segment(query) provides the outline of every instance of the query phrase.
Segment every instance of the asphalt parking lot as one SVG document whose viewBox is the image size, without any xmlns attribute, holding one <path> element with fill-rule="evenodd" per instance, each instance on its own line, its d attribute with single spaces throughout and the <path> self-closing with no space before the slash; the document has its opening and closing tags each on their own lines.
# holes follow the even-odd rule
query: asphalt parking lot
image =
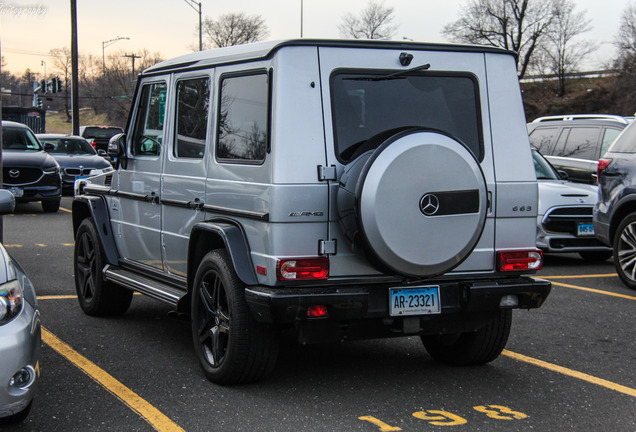
<svg viewBox="0 0 636 432">
<path fill-rule="evenodd" d="M 636 431 L 636 292 L 621 285 L 611 261 L 588 264 L 575 255 L 546 256 L 544 269 L 537 275 L 552 280 L 554 289 L 543 308 L 531 311 L 515 311 L 510 341 L 504 354 L 486 367 L 454 368 L 433 363 L 417 338 L 352 342 L 335 345 L 300 346 L 286 336 L 273 377 L 258 384 L 222 388 L 207 381 L 198 368 L 190 338 L 189 322 L 169 314 L 170 306 L 136 295 L 128 312 L 120 318 L 94 318 L 83 315 L 76 301 L 73 278 L 73 240 L 69 197 L 64 199 L 58 214 L 44 214 L 38 204 L 18 206 L 15 215 L 4 217 L 4 245 L 23 265 L 36 287 L 44 328 L 40 383 L 31 414 L 23 424 L 2 430 L 39 431 L 220 431 L 483 431 Z"/>
</svg>

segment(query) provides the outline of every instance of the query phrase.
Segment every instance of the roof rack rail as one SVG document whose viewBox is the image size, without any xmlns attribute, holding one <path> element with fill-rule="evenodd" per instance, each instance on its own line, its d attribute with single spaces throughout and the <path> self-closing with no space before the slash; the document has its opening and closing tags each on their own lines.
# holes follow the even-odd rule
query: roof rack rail
<svg viewBox="0 0 636 432">
<path fill-rule="evenodd" d="M 562 115 L 546 116 L 537 118 L 533 122 L 557 121 L 590 120 L 612 120 L 620 122 L 625 124 L 629 123 L 628 119 L 622 116 L 617 115 L 601 114 L 574 114 L 572 115 Z"/>
</svg>

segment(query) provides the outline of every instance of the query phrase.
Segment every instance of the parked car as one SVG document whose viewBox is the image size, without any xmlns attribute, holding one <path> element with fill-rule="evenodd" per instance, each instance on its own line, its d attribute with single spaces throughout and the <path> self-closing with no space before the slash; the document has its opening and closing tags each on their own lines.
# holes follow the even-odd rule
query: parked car
<svg viewBox="0 0 636 432">
<path fill-rule="evenodd" d="M 537 183 L 528 142 L 514 53 L 497 48 L 382 41 L 321 41 L 304 39 L 215 49 L 162 62 L 140 74 L 126 133 L 110 139 L 109 154 L 118 160 L 115 172 L 79 181 L 73 205 L 75 281 L 80 307 L 89 315 L 122 314 L 129 308 L 133 290 L 167 302 L 190 315 L 193 345 L 204 375 L 218 384 L 253 382 L 272 372 L 277 356 L 281 329 L 294 330 L 301 343 L 418 335 L 434 360 L 453 365 L 479 365 L 497 359 L 507 342 L 514 308 L 540 308 L 551 290 L 550 282 L 525 275 L 542 267 L 542 252 L 536 248 Z"/>
<path fill-rule="evenodd" d="M 613 248 L 614 263 L 619 276 L 626 286 L 632 289 L 636 289 L 636 123 L 632 122 L 617 139 L 605 155 L 599 162 L 598 173 L 599 187 L 598 202 L 595 208 L 594 217 L 594 226 L 597 237 L 604 243 Z"/>
<path fill-rule="evenodd" d="M 620 116 L 606 115 L 566 115 L 556 116 L 540 117 L 527 125 L 531 145 L 544 155 L 557 170 L 566 172 L 570 181 L 592 184 L 596 184 L 596 174 L 598 161 L 605 153 L 612 143 L 629 122 L 626 118 Z"/>
<path fill-rule="evenodd" d="M 110 126 L 81 126 L 79 131 L 80 136 L 88 140 L 95 150 L 102 150 L 106 152 L 110 138 L 115 135 L 123 132 L 122 127 Z"/>
<path fill-rule="evenodd" d="M 8 253 L 0 243 L 0 425 L 21 421 L 27 417 L 31 408 L 35 390 L 40 373 L 39 363 L 41 339 L 41 330 L 40 315 L 33 285 L 22 268 Z M 8 190 L 0 190 L 0 214 L 12 213 L 15 202 L 13 196 Z"/>
<path fill-rule="evenodd" d="M 539 204 L 537 220 L 537 246 L 545 252 L 554 253 L 577 253 L 584 259 L 592 261 L 604 261 L 611 257 L 612 253 L 611 249 L 595 238 L 592 219 L 594 206 L 597 202 L 598 186 L 579 183 L 575 183 L 562 179 L 560 175 L 538 151 L 533 150 L 533 159 L 539 186 Z"/>
<path fill-rule="evenodd" d="M 51 143 L 54 147 L 47 152 L 57 161 L 61 169 L 63 193 L 73 192 L 75 180 L 109 172 L 113 170 L 112 165 L 91 146 L 86 139 L 78 136 L 68 136 L 60 134 L 35 134 L 42 144 Z M 100 150 L 103 155 L 106 155 L 106 151 Z"/>
<path fill-rule="evenodd" d="M 2 148 L 3 180 L 3 187 L 13 193 L 17 203 L 40 201 L 44 212 L 57 212 L 60 206 L 62 191 L 62 183 L 59 164 L 45 151 L 49 151 L 53 148 L 50 144 L 44 146 L 39 142 L 35 135 L 26 125 L 8 121 L 2 121 L 2 135 L 3 139 Z"/>
</svg>

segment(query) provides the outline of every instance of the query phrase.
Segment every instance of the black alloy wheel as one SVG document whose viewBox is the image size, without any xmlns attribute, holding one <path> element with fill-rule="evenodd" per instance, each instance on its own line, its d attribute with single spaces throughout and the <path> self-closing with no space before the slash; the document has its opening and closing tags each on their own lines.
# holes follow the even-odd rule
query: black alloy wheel
<svg viewBox="0 0 636 432">
<path fill-rule="evenodd" d="M 74 255 L 75 283 L 78 300 L 82 309 L 87 315 L 96 316 L 118 315 L 124 313 L 129 307 L 132 300 L 132 291 L 104 280 L 102 271 L 106 263 L 98 234 L 92 219 L 87 218 L 80 224 L 76 236 Z"/>
<path fill-rule="evenodd" d="M 218 384 L 226 385 L 253 382 L 260 380 L 272 372 L 277 358 L 279 345 L 279 329 L 271 324 L 257 322 L 250 310 L 245 297 L 245 287 L 234 271 L 231 260 L 225 250 L 219 249 L 207 253 L 199 265 L 194 281 L 191 308 L 191 327 L 194 346 L 201 368 L 208 379 Z"/>
<path fill-rule="evenodd" d="M 636 212 L 630 214 L 623 219 L 617 229 L 613 244 L 614 258 L 615 267 L 619 276 L 622 281 L 628 288 L 636 290 Z"/>
</svg>

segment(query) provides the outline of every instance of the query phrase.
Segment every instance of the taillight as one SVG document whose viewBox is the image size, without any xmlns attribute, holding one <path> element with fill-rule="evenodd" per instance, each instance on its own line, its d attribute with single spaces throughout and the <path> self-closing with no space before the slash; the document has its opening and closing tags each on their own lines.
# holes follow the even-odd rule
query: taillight
<svg viewBox="0 0 636 432">
<path fill-rule="evenodd" d="M 308 280 L 327 279 L 329 270 L 329 260 L 325 257 L 316 257 L 314 258 L 295 258 L 279 259 L 277 263 L 277 276 L 278 280 Z"/>
<path fill-rule="evenodd" d="M 91 142 L 90 140 L 90 144 L 96 151 L 97 147 L 96 149 L 97 146 L 95 141 L 93 139 Z"/>
<path fill-rule="evenodd" d="M 607 168 L 612 161 L 612 159 L 599 159 L 597 169 L 597 185 L 598 183 L 599 185 L 601 172 Z"/>
<path fill-rule="evenodd" d="M 516 251 L 498 251 L 498 271 L 516 271 L 539 270 L 542 268 L 542 251 L 537 249 L 532 250 Z"/>
</svg>

